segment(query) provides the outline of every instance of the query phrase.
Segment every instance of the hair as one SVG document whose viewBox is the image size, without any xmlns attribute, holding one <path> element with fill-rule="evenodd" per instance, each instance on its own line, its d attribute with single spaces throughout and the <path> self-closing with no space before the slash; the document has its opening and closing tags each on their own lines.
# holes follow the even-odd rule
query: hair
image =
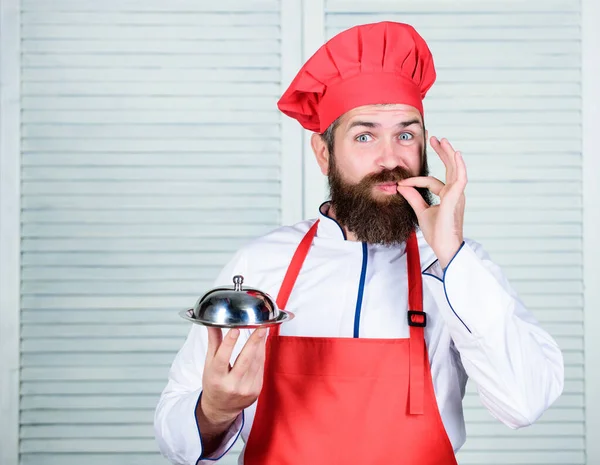
<svg viewBox="0 0 600 465">
<path fill-rule="evenodd" d="M 334 152 L 334 145 L 335 139 L 334 135 L 335 131 L 340 124 L 341 117 L 338 117 L 320 136 L 326 144 L 330 157 Z"/>
</svg>

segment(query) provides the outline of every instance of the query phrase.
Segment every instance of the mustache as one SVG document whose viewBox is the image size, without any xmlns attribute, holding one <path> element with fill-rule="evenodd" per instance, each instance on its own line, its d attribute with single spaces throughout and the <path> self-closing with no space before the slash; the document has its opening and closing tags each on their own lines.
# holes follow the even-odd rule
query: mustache
<svg viewBox="0 0 600 465">
<path fill-rule="evenodd" d="M 375 184 L 390 182 L 395 182 L 403 180 L 414 176 L 411 172 L 406 169 L 402 167 L 398 166 L 390 170 L 387 169 L 379 172 L 368 175 L 363 178 L 360 183 L 365 186 L 371 186 Z"/>
</svg>

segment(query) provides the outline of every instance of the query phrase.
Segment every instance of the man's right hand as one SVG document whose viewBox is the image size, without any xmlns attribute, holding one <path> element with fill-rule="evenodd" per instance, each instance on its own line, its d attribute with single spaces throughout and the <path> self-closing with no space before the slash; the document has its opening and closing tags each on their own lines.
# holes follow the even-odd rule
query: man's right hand
<svg viewBox="0 0 600 465">
<path fill-rule="evenodd" d="M 223 338 L 221 329 L 208 327 L 208 348 L 203 375 L 203 390 L 198 415 L 209 424 L 204 427 L 216 434 L 220 430 L 225 431 L 240 413 L 256 401 L 262 388 L 265 358 L 265 346 L 267 330 L 263 328 L 256 329 L 245 344 L 232 367 L 230 361 L 235 346 L 240 334 L 239 329 L 231 329 Z"/>
</svg>

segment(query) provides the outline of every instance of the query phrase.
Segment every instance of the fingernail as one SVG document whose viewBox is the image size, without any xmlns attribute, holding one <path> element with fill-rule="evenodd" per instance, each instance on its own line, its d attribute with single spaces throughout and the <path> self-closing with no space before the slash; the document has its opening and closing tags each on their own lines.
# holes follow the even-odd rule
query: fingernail
<svg viewBox="0 0 600 465">
<path fill-rule="evenodd" d="M 256 330 L 258 334 L 258 337 L 262 338 L 263 337 L 266 335 L 267 331 L 265 328 L 259 328 Z"/>
<path fill-rule="evenodd" d="M 237 339 L 239 335 L 239 330 L 237 329 L 231 329 L 229 332 L 229 336 L 233 339 Z"/>
</svg>

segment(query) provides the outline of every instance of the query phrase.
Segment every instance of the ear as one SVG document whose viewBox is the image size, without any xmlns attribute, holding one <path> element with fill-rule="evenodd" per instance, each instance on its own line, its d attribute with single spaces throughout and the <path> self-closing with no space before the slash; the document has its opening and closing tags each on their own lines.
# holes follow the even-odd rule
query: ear
<svg viewBox="0 0 600 465">
<path fill-rule="evenodd" d="M 329 153 L 326 142 L 323 139 L 320 134 L 313 133 L 311 137 L 311 147 L 315 155 L 316 159 L 319 166 L 323 175 L 327 176 L 329 169 Z"/>
</svg>

